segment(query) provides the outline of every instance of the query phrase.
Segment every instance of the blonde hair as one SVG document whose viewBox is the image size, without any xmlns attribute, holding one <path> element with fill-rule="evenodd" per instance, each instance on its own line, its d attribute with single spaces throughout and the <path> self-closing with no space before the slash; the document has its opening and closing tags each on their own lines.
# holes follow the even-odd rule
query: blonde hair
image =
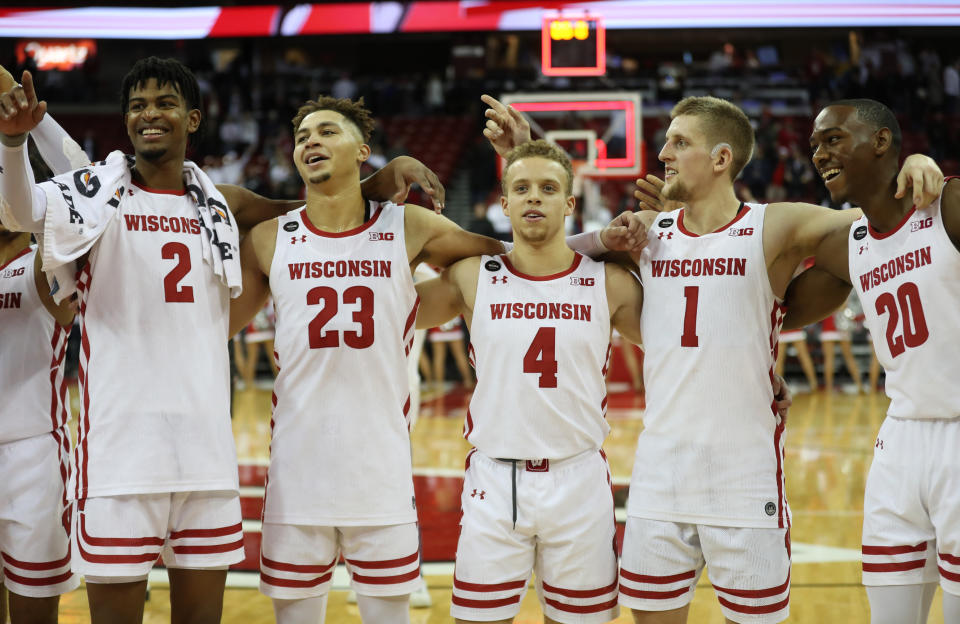
<svg viewBox="0 0 960 624">
<path fill-rule="evenodd" d="M 699 119 L 709 144 L 715 147 L 725 142 L 732 152 L 731 179 L 735 179 L 752 157 L 754 146 L 754 131 L 749 119 L 740 108 L 726 100 L 710 96 L 686 97 L 675 105 L 670 114 L 671 120 L 683 115 L 693 116 Z"/>
<path fill-rule="evenodd" d="M 514 163 L 521 159 L 535 157 L 542 158 L 556 162 L 561 165 L 567 175 L 567 179 L 565 187 L 565 192 L 568 196 L 572 194 L 573 178 L 573 170 L 569 156 L 557 145 L 541 139 L 524 143 L 512 149 L 506 156 L 501 184 L 503 193 L 507 193 L 506 184 L 507 172 Z"/>
</svg>

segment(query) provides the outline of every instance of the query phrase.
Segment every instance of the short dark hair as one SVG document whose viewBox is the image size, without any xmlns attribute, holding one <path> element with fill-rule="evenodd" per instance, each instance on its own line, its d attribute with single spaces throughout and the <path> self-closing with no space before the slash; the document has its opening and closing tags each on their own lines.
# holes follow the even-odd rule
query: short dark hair
<svg viewBox="0 0 960 624">
<path fill-rule="evenodd" d="M 902 132 L 898 120 L 890 108 L 878 101 L 865 98 L 845 99 L 832 102 L 827 106 L 844 106 L 856 109 L 858 119 L 871 127 L 876 131 L 887 127 L 891 132 L 893 149 L 898 153 L 902 145 Z"/>
<path fill-rule="evenodd" d="M 122 80 L 120 96 L 121 100 L 121 111 L 125 116 L 128 110 L 130 90 L 145 85 L 151 78 L 157 81 L 158 86 L 170 84 L 178 91 L 185 101 L 188 110 L 196 109 L 201 110 L 201 96 L 198 82 L 192 71 L 176 59 L 151 56 L 137 61 Z M 201 139 L 205 128 L 204 120 L 202 116 L 198 130 L 189 136 L 188 143 L 192 146 Z"/>
<path fill-rule="evenodd" d="M 309 100 L 300 107 L 292 121 L 294 134 L 298 130 L 305 117 L 320 110 L 330 110 L 340 114 L 354 125 L 360 133 L 365 144 L 369 143 L 375 124 L 370 111 L 365 107 L 363 97 L 355 101 L 348 98 L 337 98 L 329 96 L 318 96 L 317 100 Z"/>
</svg>

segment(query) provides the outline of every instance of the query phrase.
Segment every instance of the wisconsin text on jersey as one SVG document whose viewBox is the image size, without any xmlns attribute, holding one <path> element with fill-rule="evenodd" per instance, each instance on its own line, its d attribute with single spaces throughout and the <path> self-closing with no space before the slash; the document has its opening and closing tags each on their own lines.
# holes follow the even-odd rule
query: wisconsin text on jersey
<svg viewBox="0 0 960 624">
<path fill-rule="evenodd" d="M 745 276 L 747 258 L 722 257 L 716 258 L 678 259 L 662 260 L 652 260 L 651 265 L 652 277 L 662 277 L 719 276 L 730 275 Z"/>
<path fill-rule="evenodd" d="M 0 293 L 0 309 L 13 308 L 21 308 L 22 292 L 10 292 L 8 293 Z"/>
<path fill-rule="evenodd" d="M 502 303 L 490 304 L 492 320 L 507 319 L 555 319 L 574 320 L 587 322 L 591 321 L 592 306 L 584 304 L 558 303 L 519 303 Z"/>
<path fill-rule="evenodd" d="M 927 246 L 923 248 L 914 250 L 890 260 L 864 273 L 859 276 L 861 287 L 864 292 L 906 272 L 931 264 L 932 260 L 931 247 Z"/>
<path fill-rule="evenodd" d="M 364 259 L 360 260 L 340 260 L 336 261 L 330 260 L 319 262 L 288 263 L 288 267 L 291 280 L 317 278 L 348 277 L 376 277 L 391 278 L 392 272 L 392 262 L 388 260 L 377 260 Z"/>
<path fill-rule="evenodd" d="M 171 217 L 164 215 L 150 215 L 124 214 L 127 231 L 157 232 L 157 231 L 177 233 L 200 234 L 200 220 L 186 217 Z"/>
</svg>

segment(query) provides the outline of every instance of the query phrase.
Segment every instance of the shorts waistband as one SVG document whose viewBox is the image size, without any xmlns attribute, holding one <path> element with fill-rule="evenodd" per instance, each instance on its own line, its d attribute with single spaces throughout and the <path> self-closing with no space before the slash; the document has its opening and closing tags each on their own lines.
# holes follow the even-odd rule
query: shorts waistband
<svg viewBox="0 0 960 624">
<path fill-rule="evenodd" d="M 587 457 L 599 452 L 599 449 L 592 449 L 563 458 L 523 459 L 513 458 L 491 457 L 494 461 L 512 465 L 518 469 L 523 469 L 529 472 L 548 472 L 551 470 L 555 470 L 565 465 L 579 461 Z"/>
</svg>

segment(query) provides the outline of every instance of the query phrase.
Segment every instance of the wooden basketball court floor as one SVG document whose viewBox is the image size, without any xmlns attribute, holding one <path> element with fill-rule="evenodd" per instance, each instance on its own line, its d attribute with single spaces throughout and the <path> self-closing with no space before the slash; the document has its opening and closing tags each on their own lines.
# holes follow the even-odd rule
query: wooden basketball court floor
<svg viewBox="0 0 960 624">
<path fill-rule="evenodd" d="M 860 539 L 864 485 L 876 435 L 889 401 L 882 393 L 856 395 L 818 392 L 797 395 L 787 423 L 786 472 L 788 495 L 794 518 L 792 532 L 793 560 L 790 622 L 804 624 L 869 623 L 869 609 L 865 591 L 860 583 Z M 458 385 L 426 393 L 419 419 L 412 432 L 414 470 L 423 541 L 423 570 L 434 606 L 411 609 L 411 622 L 418 624 L 450 623 L 449 609 L 463 461 L 469 447 L 460 434 L 469 394 Z M 230 571 L 222 621 L 226 624 L 255 624 L 274 622 L 270 601 L 257 590 L 256 566 L 263 478 L 268 459 L 270 390 L 256 387 L 236 393 L 233 425 L 240 459 L 247 560 L 239 566 L 252 571 Z M 612 430 L 604 446 L 614 475 L 619 521 L 624 519 L 623 504 L 630 475 L 636 437 L 642 428 L 643 402 L 624 384 L 612 384 L 608 416 Z M 721 624 L 724 620 L 706 573 L 697 586 L 688 621 L 698 624 Z M 342 568 L 334 579 L 326 622 L 333 624 L 360 623 L 358 608 L 346 602 L 346 576 Z M 146 623 L 169 623 L 169 597 L 162 569 L 151 574 L 151 596 L 144 611 Z M 61 598 L 60 623 L 89 622 L 85 589 L 81 588 Z M 516 624 L 531 624 L 543 621 L 532 587 L 523 602 Z M 943 622 L 939 590 L 929 622 Z M 615 622 L 632 622 L 626 609 Z"/>
</svg>

